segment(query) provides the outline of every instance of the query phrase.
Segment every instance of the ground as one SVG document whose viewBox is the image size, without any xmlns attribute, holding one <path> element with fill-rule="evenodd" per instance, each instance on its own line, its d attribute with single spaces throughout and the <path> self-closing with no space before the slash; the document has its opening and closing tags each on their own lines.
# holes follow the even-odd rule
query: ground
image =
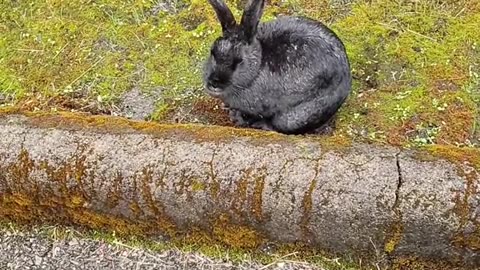
<svg viewBox="0 0 480 270">
<path fill-rule="evenodd" d="M 28 109 L 79 110 L 99 114 L 114 114 L 140 119 L 168 122 L 195 122 L 220 125 L 231 125 L 219 102 L 208 97 L 202 89 L 201 69 L 211 43 L 221 33 L 216 18 L 206 0 L 193 0 L 67 1 L 53 0 L 32 2 L 6 1 L 0 3 L 0 71 L 0 103 L 4 106 L 13 104 Z M 304 15 L 318 19 L 334 29 L 346 45 L 354 77 L 353 92 L 338 114 L 334 136 L 340 136 L 355 140 L 365 140 L 404 146 L 413 146 L 431 144 L 466 146 L 477 146 L 479 141 L 480 67 L 480 36 L 476 33 L 480 26 L 480 0 L 430 0 L 426 1 L 406 0 L 269 0 L 263 20 L 270 20 L 279 14 Z M 228 1 L 237 17 L 241 15 L 242 0 Z"/>
<path fill-rule="evenodd" d="M 235 269 L 241 270 L 258 269 L 311 270 L 335 269 L 349 270 L 354 268 L 342 265 L 336 260 L 306 262 L 293 253 L 282 256 L 271 255 L 268 260 L 256 260 L 246 253 L 241 254 L 223 251 L 219 248 L 215 255 L 206 256 L 194 247 L 176 247 L 159 240 L 150 240 L 148 244 L 132 239 L 119 238 L 112 234 L 104 234 L 93 231 L 78 231 L 71 228 L 54 226 L 48 226 L 29 228 L 3 223 L 0 227 L 0 269 L 58 269 L 59 264 L 65 269 L 180 269 Z"/>
<path fill-rule="evenodd" d="M 51 0 L 47 1 L 0 1 L 0 107 L 15 106 L 30 110 L 64 110 L 83 111 L 95 114 L 113 114 L 131 118 L 172 123 L 188 123 L 193 122 L 218 125 L 232 125 L 218 101 L 207 96 L 202 88 L 201 69 L 213 40 L 220 35 L 220 29 L 214 13 L 206 0 L 128 0 L 72 1 Z M 271 20 L 280 15 L 303 15 L 318 19 L 333 29 L 346 45 L 354 79 L 353 92 L 339 112 L 335 123 L 334 140 L 370 141 L 406 147 L 432 145 L 441 150 L 451 145 L 477 149 L 480 145 L 480 30 L 480 0 L 269 0 L 263 20 Z M 244 0 L 228 0 L 236 17 L 240 16 Z"/>
</svg>

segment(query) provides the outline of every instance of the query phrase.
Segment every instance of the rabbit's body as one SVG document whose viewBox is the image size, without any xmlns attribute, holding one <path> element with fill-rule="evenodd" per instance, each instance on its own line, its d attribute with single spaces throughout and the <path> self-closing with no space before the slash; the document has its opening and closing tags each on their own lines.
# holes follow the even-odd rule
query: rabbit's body
<svg viewBox="0 0 480 270">
<path fill-rule="evenodd" d="M 334 33 L 321 23 L 307 18 L 291 17 L 281 17 L 276 20 L 258 25 L 258 29 L 247 44 L 241 44 L 245 36 L 234 31 L 226 38 L 221 39 L 212 47 L 212 55 L 218 55 L 209 58 L 205 71 L 208 93 L 213 96 L 222 100 L 230 112 L 232 120 L 239 126 L 258 128 L 290 134 L 297 134 L 310 132 L 321 127 L 336 113 L 350 92 L 351 86 L 350 68 L 343 44 Z M 230 54 L 233 59 L 241 57 L 242 61 L 230 72 L 225 72 L 221 61 L 227 61 Z M 252 0 L 249 5 L 254 5 L 256 0 Z M 212 80 L 216 82 L 213 86 Z"/>
</svg>

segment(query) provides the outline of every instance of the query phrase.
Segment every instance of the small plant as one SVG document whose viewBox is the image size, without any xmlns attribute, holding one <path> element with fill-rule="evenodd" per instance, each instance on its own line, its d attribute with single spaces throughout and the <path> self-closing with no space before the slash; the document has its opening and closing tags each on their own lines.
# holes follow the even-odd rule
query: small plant
<svg viewBox="0 0 480 270">
<path fill-rule="evenodd" d="M 434 144 L 436 140 L 436 138 L 440 130 L 440 127 L 438 127 L 431 125 L 424 125 L 423 123 L 418 125 L 415 127 L 416 137 L 412 140 L 415 145 L 421 146 L 425 145 Z"/>
<path fill-rule="evenodd" d="M 448 104 L 444 102 L 443 104 L 439 104 L 441 103 L 437 100 L 439 99 L 434 98 L 432 101 L 433 106 L 439 111 L 445 111 L 448 106 Z"/>
<path fill-rule="evenodd" d="M 410 116 L 411 112 L 411 108 L 410 106 L 402 107 L 401 106 L 397 104 L 394 110 L 396 113 L 396 115 L 391 117 L 390 119 L 393 121 L 399 120 L 403 121 L 407 120 Z"/>
</svg>

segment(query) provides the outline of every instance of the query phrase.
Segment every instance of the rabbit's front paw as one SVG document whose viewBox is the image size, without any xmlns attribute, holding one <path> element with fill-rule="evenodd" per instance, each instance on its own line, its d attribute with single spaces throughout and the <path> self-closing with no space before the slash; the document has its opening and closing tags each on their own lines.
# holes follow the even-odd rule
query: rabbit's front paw
<svg viewBox="0 0 480 270">
<path fill-rule="evenodd" d="M 259 129 L 269 131 L 274 131 L 272 125 L 264 120 L 260 120 L 255 122 L 250 125 L 251 128 Z"/>
<path fill-rule="evenodd" d="M 244 115 L 241 111 L 234 109 L 229 109 L 229 115 L 230 119 L 234 124 L 235 125 L 241 127 L 247 127 L 249 124 L 248 118 L 247 118 L 245 114 Z"/>
<path fill-rule="evenodd" d="M 229 105 L 225 104 L 226 103 L 221 103 L 220 109 L 221 108 L 223 110 L 229 111 L 230 109 Z"/>
</svg>

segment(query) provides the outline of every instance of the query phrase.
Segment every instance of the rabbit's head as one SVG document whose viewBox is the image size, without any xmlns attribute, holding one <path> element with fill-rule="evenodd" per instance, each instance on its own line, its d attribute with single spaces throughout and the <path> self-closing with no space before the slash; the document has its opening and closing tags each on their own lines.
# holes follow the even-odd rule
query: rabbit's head
<svg viewBox="0 0 480 270">
<path fill-rule="evenodd" d="M 215 11 L 222 28 L 222 36 L 216 39 L 211 48 L 210 54 L 205 67 L 204 80 L 207 92 L 214 97 L 218 97 L 222 95 L 224 90 L 234 82 L 236 77 L 246 76 L 253 70 L 253 66 L 260 64 L 259 58 L 260 50 L 260 45 L 255 36 L 257 29 L 264 7 L 264 0 L 249 0 L 242 16 L 240 24 L 237 24 L 232 13 L 223 0 L 208 0 Z"/>
</svg>

